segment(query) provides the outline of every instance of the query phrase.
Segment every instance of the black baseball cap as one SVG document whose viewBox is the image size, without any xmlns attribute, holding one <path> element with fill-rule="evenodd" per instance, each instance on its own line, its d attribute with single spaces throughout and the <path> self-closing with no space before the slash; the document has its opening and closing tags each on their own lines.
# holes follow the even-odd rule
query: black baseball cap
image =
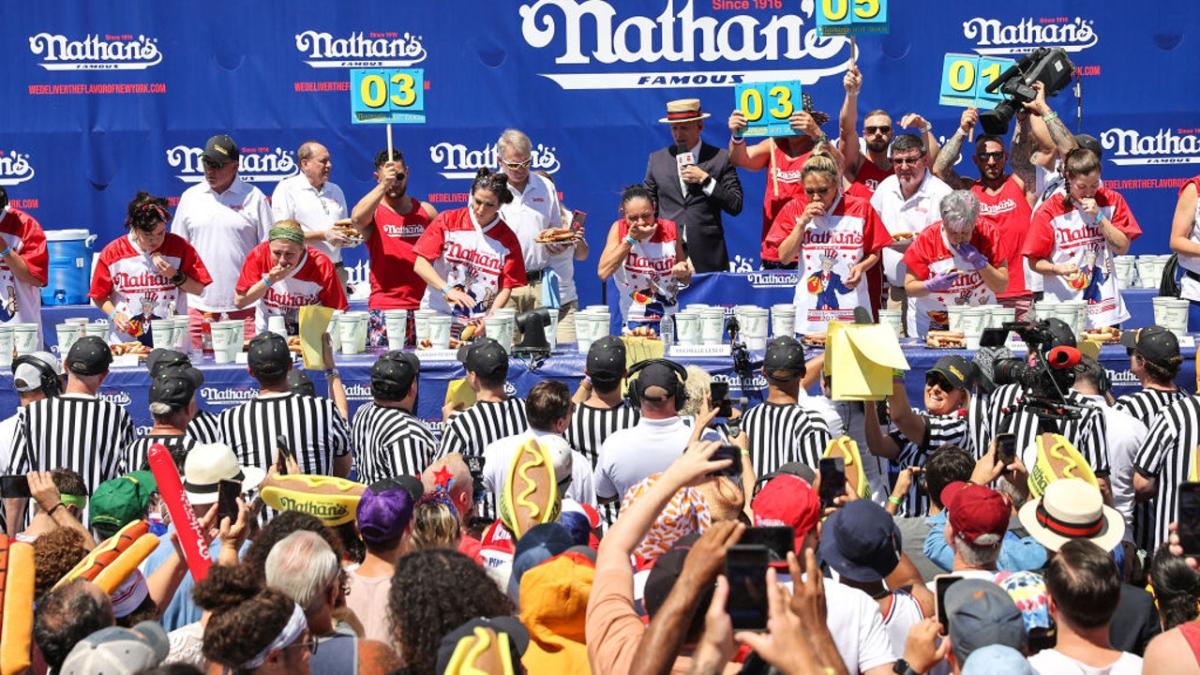
<svg viewBox="0 0 1200 675">
<path fill-rule="evenodd" d="M 420 371 L 419 359 L 413 353 L 396 350 L 392 350 L 381 356 L 373 365 L 371 369 L 371 386 L 372 396 L 378 399 L 388 401 L 397 401 L 407 396 Z"/>
<path fill-rule="evenodd" d="M 624 375 L 626 371 L 626 351 L 624 343 L 619 337 L 609 335 L 594 341 L 588 352 L 586 364 L 586 372 L 592 379 L 604 382 L 618 382 Z"/>
<path fill-rule="evenodd" d="M 288 388 L 292 393 L 310 396 L 315 396 L 317 395 L 315 386 L 311 379 L 303 369 L 294 368 L 288 371 L 286 380 Z"/>
<path fill-rule="evenodd" d="M 803 345 L 792 336 L 780 336 L 771 340 L 767 345 L 763 365 L 764 374 L 773 379 L 791 380 L 805 372 L 805 363 Z"/>
<path fill-rule="evenodd" d="M 935 373 L 940 375 L 955 389 L 966 389 L 973 378 L 974 369 L 971 363 L 961 356 L 954 355 L 940 357 L 933 367 L 927 371 L 926 378 Z"/>
<path fill-rule="evenodd" d="M 157 373 L 152 376 L 148 400 L 152 403 L 163 403 L 177 409 L 187 406 L 192 400 L 196 391 L 203 382 L 203 375 L 199 370 L 189 366 L 173 366 L 159 369 Z"/>
<path fill-rule="evenodd" d="M 257 335 L 250 341 L 247 357 L 247 363 L 252 374 L 256 377 L 275 378 L 285 375 L 292 365 L 292 356 L 285 338 L 273 332 L 265 332 Z"/>
<path fill-rule="evenodd" d="M 660 400 L 675 393 L 679 385 L 680 375 L 665 362 L 655 362 L 644 367 L 637 375 L 635 386 L 639 397 L 644 400 Z M 667 393 L 657 396 L 647 396 L 647 391 L 655 387 L 663 388 Z"/>
<path fill-rule="evenodd" d="M 240 153 L 237 145 L 230 136 L 223 134 L 211 136 L 206 143 L 203 155 L 203 159 L 222 165 L 239 160 Z"/>
<path fill-rule="evenodd" d="M 1160 326 L 1151 326 L 1135 330 L 1124 331 L 1121 336 L 1121 344 L 1132 352 L 1140 355 L 1148 361 L 1167 369 L 1176 369 L 1182 361 L 1178 340 L 1174 333 Z"/>
<path fill-rule="evenodd" d="M 146 365 L 148 373 L 153 377 L 159 369 L 174 366 L 191 366 L 190 358 L 185 354 L 181 352 L 164 348 L 154 348 L 146 358 Z"/>
<path fill-rule="evenodd" d="M 98 336 L 82 336 L 74 343 L 69 351 L 67 359 L 67 368 L 69 372 L 83 376 L 92 376 L 106 373 L 113 360 L 112 352 L 104 339 Z"/>
<path fill-rule="evenodd" d="M 458 360 L 463 363 L 467 371 L 489 380 L 504 378 L 507 374 L 508 368 L 508 355 L 501 344 L 492 338 L 475 339 L 458 351 Z"/>
</svg>

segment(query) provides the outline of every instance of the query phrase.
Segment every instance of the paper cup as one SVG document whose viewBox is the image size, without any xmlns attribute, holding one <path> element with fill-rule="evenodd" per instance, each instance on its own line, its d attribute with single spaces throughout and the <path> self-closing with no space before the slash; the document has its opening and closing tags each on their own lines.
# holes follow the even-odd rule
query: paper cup
<svg viewBox="0 0 1200 675">
<path fill-rule="evenodd" d="M 237 338 L 237 327 L 227 322 L 218 321 L 211 324 L 211 329 L 214 361 L 219 364 L 229 363 L 233 361 L 235 353 L 233 345 Z"/>
<path fill-rule="evenodd" d="M 339 322 L 339 328 L 341 339 L 342 354 L 361 354 L 365 349 L 369 316 L 361 312 L 346 312 Z"/>
<path fill-rule="evenodd" d="M 971 307 L 966 309 L 962 314 L 961 325 L 961 330 L 964 334 L 967 349 L 978 349 L 981 336 L 987 324 L 988 318 L 988 310 L 983 307 Z"/>
<path fill-rule="evenodd" d="M 576 344 L 577 352 L 581 354 L 587 354 L 593 341 L 592 334 L 594 324 L 592 318 L 593 313 L 585 311 L 577 313 L 576 318 Z"/>
<path fill-rule="evenodd" d="M 504 348 L 506 352 L 511 352 L 512 346 L 512 335 L 509 331 L 509 326 L 507 317 L 502 315 L 493 315 L 485 318 L 484 325 L 487 336 L 497 341 Z"/>
<path fill-rule="evenodd" d="M 701 319 L 699 315 L 694 313 L 684 312 L 675 315 L 675 330 L 677 343 L 682 346 L 695 346 L 699 344 L 701 339 Z"/>
<path fill-rule="evenodd" d="M 430 309 L 419 309 L 414 311 L 414 326 L 415 336 L 419 345 L 422 340 L 429 339 L 432 341 L 430 330 L 430 320 L 438 315 L 438 311 Z"/>
<path fill-rule="evenodd" d="M 28 354 L 38 350 L 38 325 L 30 323 L 18 323 L 13 325 L 14 347 L 17 356 Z"/>
<path fill-rule="evenodd" d="M 60 353 L 64 355 L 68 353 L 71 347 L 83 334 L 83 326 L 77 323 L 64 323 L 56 324 L 56 335 Z M 10 347 L 9 352 L 11 355 L 11 328 L 10 331 Z"/>
<path fill-rule="evenodd" d="M 559 324 L 558 310 L 550 307 L 549 311 L 550 325 L 546 329 L 546 338 L 552 352 L 556 350 L 558 345 L 557 332 L 558 322 Z"/>
<path fill-rule="evenodd" d="M 191 351 L 190 328 L 189 318 L 185 316 L 177 316 L 170 319 L 173 325 L 173 338 L 176 350 L 186 354 Z"/>
<path fill-rule="evenodd" d="M 1056 303 L 1042 302 L 1035 302 L 1032 307 L 1032 321 L 1038 321 L 1056 317 L 1055 310 Z"/>
<path fill-rule="evenodd" d="M 403 350 L 407 328 L 408 312 L 405 310 L 385 310 L 383 313 L 387 338 L 387 345 L 389 350 Z"/>
<path fill-rule="evenodd" d="M 175 337 L 175 324 L 172 319 L 160 319 L 151 320 L 151 332 L 152 342 L 154 347 L 172 348 L 176 344 Z"/>
<path fill-rule="evenodd" d="M 1157 263 L 1157 258 L 1153 256 L 1144 255 L 1137 257 L 1135 264 L 1138 280 L 1138 287 L 1147 288 L 1151 288 L 1156 287 L 1161 279 L 1161 272 L 1158 268 Z"/>
<path fill-rule="evenodd" d="M 1165 327 L 1168 319 L 1168 307 L 1167 302 L 1172 298 L 1164 297 L 1153 297 L 1152 304 L 1154 323 L 1156 325 Z"/>
<path fill-rule="evenodd" d="M 1016 308 L 1009 308 L 1001 306 L 997 306 L 992 308 L 989 314 L 989 328 L 1002 328 L 1005 323 L 1015 322 L 1016 312 Z"/>
<path fill-rule="evenodd" d="M 589 313 L 600 312 L 609 312 L 609 307 L 606 305 L 587 305 L 581 312 Z"/>
<path fill-rule="evenodd" d="M 332 350 L 336 353 L 341 351 L 341 342 L 340 323 L 342 316 L 342 312 L 335 312 L 330 316 L 330 321 L 325 332 L 330 336 L 331 346 Z"/>
<path fill-rule="evenodd" d="M 742 331 L 747 348 L 753 350 L 764 350 L 766 346 L 769 323 L 767 310 L 755 307 L 744 311 L 743 316 Z"/>
<path fill-rule="evenodd" d="M 720 308 L 704 308 L 701 313 L 701 340 L 704 345 L 719 345 L 723 343 L 724 334 L 725 314 L 724 310 Z"/>
<path fill-rule="evenodd" d="M 1136 278 L 1136 260 L 1135 256 L 1123 255 L 1113 257 L 1114 271 L 1123 288 L 1132 288 Z"/>
<path fill-rule="evenodd" d="M 592 326 L 590 336 L 593 341 L 611 334 L 611 313 L 607 310 L 601 311 L 592 312 Z"/>
<path fill-rule="evenodd" d="M 449 345 L 451 329 L 451 315 L 436 314 L 427 318 L 425 321 L 429 331 L 429 338 L 434 349 L 448 349 Z"/>
<path fill-rule="evenodd" d="M 968 307 L 964 305 L 947 305 L 948 326 L 948 330 L 953 331 L 963 331 L 963 321 L 964 315 Z"/>
<path fill-rule="evenodd" d="M 0 365 L 7 366 L 11 366 L 13 359 L 13 343 L 14 337 L 12 325 L 0 325 Z"/>
<path fill-rule="evenodd" d="M 287 336 L 287 330 L 285 318 L 284 316 L 269 316 L 267 328 L 268 331 L 279 335 L 286 338 Z"/>
<path fill-rule="evenodd" d="M 1166 309 L 1166 322 L 1164 326 L 1179 336 L 1187 335 L 1188 316 L 1190 307 L 1190 303 L 1187 299 L 1167 298 Z"/>
<path fill-rule="evenodd" d="M 793 337 L 795 333 L 796 313 L 796 309 L 794 305 L 774 305 L 771 309 L 771 332 L 776 337 L 786 336 Z"/>
</svg>

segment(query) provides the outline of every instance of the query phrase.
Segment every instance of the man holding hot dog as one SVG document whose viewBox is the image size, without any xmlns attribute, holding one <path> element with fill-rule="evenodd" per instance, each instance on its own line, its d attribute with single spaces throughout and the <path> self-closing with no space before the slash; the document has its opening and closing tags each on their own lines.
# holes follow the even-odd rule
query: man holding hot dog
<svg viewBox="0 0 1200 675">
<path fill-rule="evenodd" d="M 343 264 L 341 248 L 356 245 L 360 242 L 347 221 L 349 212 L 343 192 L 339 186 L 329 180 L 332 164 L 328 149 L 317 141 L 310 140 L 302 143 L 297 151 L 300 174 L 281 180 L 272 194 L 271 205 L 274 221 L 295 220 L 302 224 L 306 245 L 313 246 L 330 258 L 343 285 L 347 282 L 347 273 Z"/>
</svg>

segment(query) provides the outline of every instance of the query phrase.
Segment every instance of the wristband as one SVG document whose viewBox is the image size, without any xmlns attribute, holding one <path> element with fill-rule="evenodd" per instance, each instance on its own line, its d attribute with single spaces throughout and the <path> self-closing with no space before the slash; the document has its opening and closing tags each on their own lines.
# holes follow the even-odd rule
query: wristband
<svg viewBox="0 0 1200 675">
<path fill-rule="evenodd" d="M 47 510 L 47 515 L 52 517 L 53 514 L 58 508 L 66 506 L 61 500 L 53 507 L 48 511 Z"/>
<path fill-rule="evenodd" d="M 731 144 L 738 145 L 745 145 L 745 139 L 737 135 L 733 135 L 730 140 Z"/>
<path fill-rule="evenodd" d="M 8 257 L 8 254 L 12 252 L 11 246 L 6 246 L 0 253 L 0 258 Z"/>
<path fill-rule="evenodd" d="M 825 142 L 828 142 L 828 136 L 823 132 L 814 139 L 814 145 L 818 145 Z"/>
<path fill-rule="evenodd" d="M 898 506 L 902 505 L 902 498 L 892 495 L 887 498 L 888 503 Z"/>
<path fill-rule="evenodd" d="M 1049 113 L 1042 116 L 1044 122 L 1051 121 L 1059 117 L 1058 113 L 1052 110 Z"/>
<path fill-rule="evenodd" d="M 631 246 L 636 245 L 639 241 L 627 234 L 624 238 L 623 241 Z"/>
<path fill-rule="evenodd" d="M 115 307 L 113 311 L 108 313 L 107 316 L 110 321 L 115 321 L 115 316 L 118 312 L 118 311 Z"/>
<path fill-rule="evenodd" d="M 448 284 L 442 288 L 441 292 L 444 298 L 449 298 L 449 294 L 453 289 Z"/>
<path fill-rule="evenodd" d="M 922 133 L 927 134 L 931 132 L 932 130 L 932 123 L 928 123 L 922 127 Z"/>
<path fill-rule="evenodd" d="M 261 278 L 261 280 L 267 288 L 272 287 L 273 283 L 269 277 L 269 273 L 264 273 Z"/>
</svg>

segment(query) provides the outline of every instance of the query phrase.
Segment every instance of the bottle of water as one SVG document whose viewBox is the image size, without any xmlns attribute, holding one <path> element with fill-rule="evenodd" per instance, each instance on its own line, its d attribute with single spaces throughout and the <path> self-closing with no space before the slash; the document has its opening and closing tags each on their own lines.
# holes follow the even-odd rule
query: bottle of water
<svg viewBox="0 0 1200 675">
<path fill-rule="evenodd" d="M 664 315 L 660 322 L 660 337 L 663 342 L 664 346 L 668 351 L 675 343 L 674 336 L 675 338 L 674 315 Z"/>
</svg>

